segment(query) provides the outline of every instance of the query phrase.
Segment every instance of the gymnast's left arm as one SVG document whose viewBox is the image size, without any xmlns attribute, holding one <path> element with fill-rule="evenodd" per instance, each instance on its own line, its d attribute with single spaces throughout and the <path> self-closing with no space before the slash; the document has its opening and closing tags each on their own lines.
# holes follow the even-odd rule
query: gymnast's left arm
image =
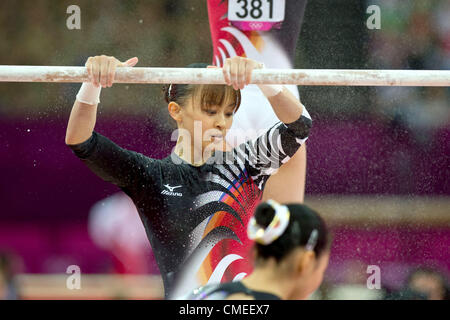
<svg viewBox="0 0 450 320">
<path fill-rule="evenodd" d="M 286 124 L 292 123 L 299 119 L 303 115 L 310 119 L 309 114 L 302 109 L 305 109 L 301 102 L 285 87 L 281 85 L 268 85 L 262 84 L 258 86 L 269 101 L 275 113 L 280 121 Z M 253 70 L 264 68 L 264 64 L 252 59 L 235 56 L 235 57 L 226 59 L 226 60 L 222 69 L 226 84 L 232 86 L 235 90 L 242 89 L 251 82 Z"/>
<path fill-rule="evenodd" d="M 307 118 L 311 119 L 308 113 L 303 105 L 286 87 L 279 85 L 259 85 L 259 87 L 269 101 L 275 113 L 280 121 L 286 124 L 292 123 L 299 119 L 302 115 L 307 117 Z"/>
</svg>

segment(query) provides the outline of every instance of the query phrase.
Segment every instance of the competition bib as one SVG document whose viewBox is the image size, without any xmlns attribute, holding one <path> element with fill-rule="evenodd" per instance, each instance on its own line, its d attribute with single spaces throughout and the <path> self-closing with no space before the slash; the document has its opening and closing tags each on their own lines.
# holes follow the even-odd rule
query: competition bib
<svg viewBox="0 0 450 320">
<path fill-rule="evenodd" d="M 271 29 L 275 26 L 281 24 L 285 17 L 285 0 L 228 0 L 228 20 L 234 25 L 240 29 L 245 31 L 250 30 L 266 31 Z"/>
</svg>

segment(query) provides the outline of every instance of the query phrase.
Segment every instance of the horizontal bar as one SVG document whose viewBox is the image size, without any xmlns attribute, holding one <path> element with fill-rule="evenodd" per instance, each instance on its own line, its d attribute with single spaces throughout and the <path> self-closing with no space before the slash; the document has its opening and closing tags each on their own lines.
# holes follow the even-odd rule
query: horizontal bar
<svg viewBox="0 0 450 320">
<path fill-rule="evenodd" d="M 261 70 L 254 70 L 251 84 L 285 84 L 317 86 L 441 86 L 450 86 L 450 71 L 446 70 L 367 70 L 349 69 L 345 70 L 333 69 L 265 69 Z M 185 84 L 225 84 L 221 69 L 175 68 L 127 68 L 117 68 L 115 83 L 156 84 L 166 84 L 170 83 Z M 0 82 L 50 82 L 79 83 L 88 81 L 86 67 L 35 66 L 0 66 Z"/>
</svg>

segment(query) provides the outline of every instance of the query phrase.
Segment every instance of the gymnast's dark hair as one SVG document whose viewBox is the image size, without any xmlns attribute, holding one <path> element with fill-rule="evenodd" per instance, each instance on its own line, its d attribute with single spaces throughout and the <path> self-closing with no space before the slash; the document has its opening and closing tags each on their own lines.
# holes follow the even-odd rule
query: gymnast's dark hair
<svg viewBox="0 0 450 320">
<path fill-rule="evenodd" d="M 163 92 L 166 103 L 175 102 L 182 106 L 184 106 L 189 97 L 195 96 L 195 93 L 201 90 L 202 93 L 200 101 L 201 106 L 214 104 L 218 105 L 222 105 L 226 99 L 233 99 L 235 106 L 235 113 L 241 104 L 241 95 L 240 90 L 234 90 L 232 87 L 224 85 L 202 85 L 180 84 L 169 84 L 163 86 Z M 187 66 L 187 68 L 207 68 L 208 64 L 204 63 L 194 63 Z"/>
<path fill-rule="evenodd" d="M 324 221 L 317 212 L 305 205 L 301 204 L 287 204 L 290 214 L 289 224 L 283 234 L 271 243 L 266 245 L 258 243 L 255 244 L 256 251 L 258 260 L 264 260 L 273 257 L 278 263 L 291 253 L 294 248 L 306 246 L 314 229 L 317 230 L 318 234 L 316 243 L 313 250 L 318 258 L 325 252 L 329 250 L 331 243 L 327 228 Z M 257 208 L 254 215 L 257 225 L 266 228 L 272 221 L 275 215 L 275 209 L 267 203 L 263 202 Z"/>
</svg>

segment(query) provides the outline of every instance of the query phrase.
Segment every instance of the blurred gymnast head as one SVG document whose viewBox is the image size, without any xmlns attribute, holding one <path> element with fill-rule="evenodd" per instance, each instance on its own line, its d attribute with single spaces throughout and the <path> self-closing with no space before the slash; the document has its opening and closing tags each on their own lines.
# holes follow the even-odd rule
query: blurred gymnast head
<svg viewBox="0 0 450 320">
<path fill-rule="evenodd" d="M 271 291 L 283 299 L 307 299 L 320 285 L 329 260 L 331 242 L 326 225 L 318 213 L 307 206 L 302 204 L 292 204 L 282 205 L 272 200 L 268 200 L 258 206 L 253 218 L 249 221 L 248 232 L 249 237 L 255 241 L 255 268 L 253 274 L 242 281 L 249 287 L 254 286 L 257 290 Z"/>
<path fill-rule="evenodd" d="M 267 300 L 271 299 L 294 300 L 300 300 L 307 299 L 321 284 L 329 261 L 331 241 L 326 225 L 318 213 L 307 206 L 302 204 L 292 204 L 282 205 L 272 200 L 268 200 L 258 206 L 248 225 L 248 237 L 255 241 L 254 252 L 254 270 L 249 276 L 239 281 L 206 286 L 198 289 L 184 298 L 196 300 Z"/>
</svg>

